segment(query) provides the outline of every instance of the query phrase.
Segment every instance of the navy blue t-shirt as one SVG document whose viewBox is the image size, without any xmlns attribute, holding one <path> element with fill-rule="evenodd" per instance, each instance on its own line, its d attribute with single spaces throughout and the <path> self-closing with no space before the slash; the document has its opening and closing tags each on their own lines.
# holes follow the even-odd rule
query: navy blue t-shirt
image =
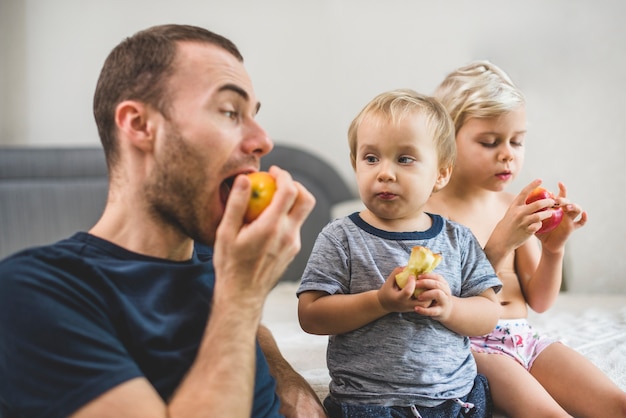
<svg viewBox="0 0 626 418">
<path fill-rule="evenodd" d="M 130 379 L 142 376 L 149 380 L 164 400 L 169 399 L 194 361 L 209 315 L 214 283 L 214 272 L 210 252 L 205 249 L 187 262 L 175 262 L 136 254 L 83 232 L 55 244 L 23 251 L 0 262 L 0 417 L 65 417 L 108 390 Z M 279 401 L 275 393 L 275 381 L 270 375 L 266 360 L 257 342 L 257 362 L 253 417 L 279 417 Z"/>
</svg>

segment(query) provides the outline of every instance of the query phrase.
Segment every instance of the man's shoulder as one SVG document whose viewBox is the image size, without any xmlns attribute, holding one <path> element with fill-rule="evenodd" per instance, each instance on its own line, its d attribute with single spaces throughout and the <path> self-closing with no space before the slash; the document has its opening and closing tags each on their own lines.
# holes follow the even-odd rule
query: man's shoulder
<svg viewBox="0 0 626 418">
<path fill-rule="evenodd" d="M 67 263 L 73 259 L 79 260 L 85 257 L 85 250 L 89 247 L 86 240 L 88 233 L 77 233 L 69 237 L 53 243 L 26 248 L 8 256 L 0 261 L 0 271 L 12 270 L 24 267 L 30 267 L 43 266 L 47 264 L 54 264 L 60 260 Z"/>
</svg>

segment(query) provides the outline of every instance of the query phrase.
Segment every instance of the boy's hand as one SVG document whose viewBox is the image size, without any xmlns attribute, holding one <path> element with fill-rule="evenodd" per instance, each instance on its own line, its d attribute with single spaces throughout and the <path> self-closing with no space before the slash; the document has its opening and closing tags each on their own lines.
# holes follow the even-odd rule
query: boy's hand
<svg viewBox="0 0 626 418">
<path fill-rule="evenodd" d="M 416 299 L 421 303 L 415 306 L 414 312 L 421 315 L 429 316 L 436 320 L 443 321 L 449 316 L 452 309 L 452 294 L 448 282 L 438 273 L 431 272 L 420 275 L 419 281 L 417 279 L 416 287 L 420 288 L 425 290 Z"/>
<path fill-rule="evenodd" d="M 430 302 L 418 300 L 414 297 L 414 293 L 416 286 L 416 276 L 410 275 L 403 289 L 399 287 L 396 282 L 395 276 L 404 269 L 401 267 L 396 267 L 388 277 L 385 282 L 377 292 L 378 301 L 384 309 L 389 312 L 413 312 L 417 306 L 422 306 L 426 307 Z"/>
</svg>

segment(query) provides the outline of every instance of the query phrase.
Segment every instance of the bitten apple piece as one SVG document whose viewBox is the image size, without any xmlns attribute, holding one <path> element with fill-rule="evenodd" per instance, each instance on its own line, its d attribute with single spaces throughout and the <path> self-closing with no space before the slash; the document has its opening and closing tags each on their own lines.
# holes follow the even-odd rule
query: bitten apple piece
<svg viewBox="0 0 626 418">
<path fill-rule="evenodd" d="M 435 254 L 428 248 L 421 246 L 413 246 L 407 265 L 404 270 L 395 276 L 396 283 L 401 289 L 405 286 L 408 280 L 408 278 L 412 273 L 416 278 L 421 274 L 427 273 L 433 271 L 442 260 L 442 256 L 439 254 Z M 414 294 L 416 297 L 424 291 L 424 289 L 415 289 Z"/>
</svg>

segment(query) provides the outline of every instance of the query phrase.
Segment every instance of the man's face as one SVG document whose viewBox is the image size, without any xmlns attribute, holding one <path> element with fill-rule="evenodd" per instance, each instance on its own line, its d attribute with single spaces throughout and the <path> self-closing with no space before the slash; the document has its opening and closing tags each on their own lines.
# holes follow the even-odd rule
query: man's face
<svg viewBox="0 0 626 418">
<path fill-rule="evenodd" d="M 210 245 L 214 241 L 216 229 L 223 215 L 230 185 L 235 175 L 258 170 L 261 157 L 269 152 L 273 146 L 266 132 L 254 119 L 259 108 L 250 79 L 241 62 L 224 50 L 214 45 L 189 42 L 180 43 L 175 65 L 176 70 L 168 82 L 168 109 L 155 145 L 155 165 L 146 188 L 149 203 L 155 215 L 176 226 L 187 235 Z"/>
</svg>

